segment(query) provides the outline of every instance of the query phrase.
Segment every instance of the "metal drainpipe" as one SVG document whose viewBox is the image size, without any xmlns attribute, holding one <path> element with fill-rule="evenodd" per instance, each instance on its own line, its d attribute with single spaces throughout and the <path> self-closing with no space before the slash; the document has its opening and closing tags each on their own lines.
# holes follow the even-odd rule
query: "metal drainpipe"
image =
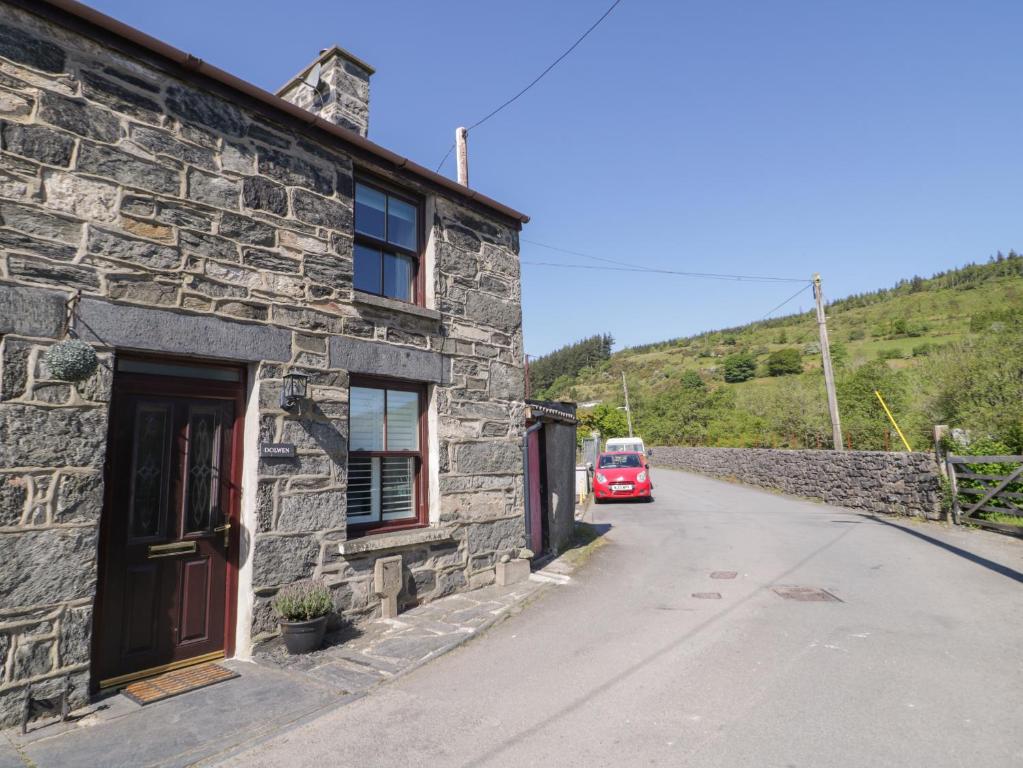
<svg viewBox="0 0 1023 768">
<path fill-rule="evenodd" d="M 523 473 L 524 487 L 525 527 L 526 546 L 531 548 L 531 527 L 532 523 L 531 506 L 531 496 L 529 488 L 529 479 L 528 438 L 530 434 L 541 429 L 544 425 L 542 419 L 525 430 L 522 440 Z M 540 553 L 533 553 L 537 555 Z"/>
</svg>

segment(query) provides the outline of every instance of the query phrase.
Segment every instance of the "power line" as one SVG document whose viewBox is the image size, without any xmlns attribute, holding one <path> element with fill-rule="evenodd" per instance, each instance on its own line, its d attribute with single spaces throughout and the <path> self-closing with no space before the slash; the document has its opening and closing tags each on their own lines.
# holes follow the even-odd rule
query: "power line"
<svg viewBox="0 0 1023 768">
<path fill-rule="evenodd" d="M 564 59 L 611 14 L 615 7 L 619 5 L 622 0 L 614 0 L 610 7 L 565 51 L 526 86 L 513 96 L 479 120 L 468 127 L 468 132 L 480 126 L 516 101 L 540 81 Z M 452 144 L 436 169 L 439 172 L 444 163 L 456 146 Z"/>
<path fill-rule="evenodd" d="M 765 320 L 772 314 L 784 306 L 811 287 L 812 283 L 808 282 L 805 286 L 777 306 L 772 309 L 763 316 L 760 321 Z"/>
<path fill-rule="evenodd" d="M 768 276 L 693 272 L 653 268 L 598 256 L 546 244 L 540 242 L 522 238 L 521 241 L 550 250 L 629 268 L 632 271 L 650 272 L 702 278 L 735 280 L 736 281 L 769 282 L 781 282 L 802 283 L 807 282 L 805 278 L 792 278 Z M 541 262 L 521 262 L 525 264 L 570 267 L 576 265 L 569 265 Z M 595 269 L 591 267 L 584 268 Z"/>
<path fill-rule="evenodd" d="M 650 269 L 641 265 L 629 264 L 629 263 L 592 255 L 576 251 L 549 245 L 521 237 L 521 242 L 529 243 L 549 250 L 607 263 L 614 264 L 621 266 L 632 267 L 640 271 L 650 271 Z"/>
<path fill-rule="evenodd" d="M 537 266 L 594 271 L 605 271 L 651 273 L 703 279 L 714 279 L 741 282 L 775 282 L 788 279 L 755 276 L 692 272 L 653 268 L 647 268 L 631 266 L 625 267 L 580 265 L 549 262 L 520 261 L 521 265 Z"/>
</svg>

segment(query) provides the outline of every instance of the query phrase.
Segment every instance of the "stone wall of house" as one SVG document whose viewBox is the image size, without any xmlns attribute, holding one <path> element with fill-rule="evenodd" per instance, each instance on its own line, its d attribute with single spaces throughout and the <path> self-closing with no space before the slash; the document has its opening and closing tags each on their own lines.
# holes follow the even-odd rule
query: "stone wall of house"
<svg viewBox="0 0 1023 768">
<path fill-rule="evenodd" d="M 940 475 L 934 456 L 928 453 L 898 453 L 892 452 L 665 447 L 653 448 L 652 463 L 657 466 L 684 470 L 778 490 L 794 495 L 818 499 L 828 503 L 872 512 L 909 515 L 940 519 Z"/>
<path fill-rule="evenodd" d="M 523 544 L 521 453 L 523 381 L 517 223 L 362 154 L 353 160 L 337 140 L 272 113 L 116 40 L 99 42 L 58 15 L 45 19 L 5 4 L 0 7 L 0 722 L 10 722 L 29 682 L 44 692 L 69 672 L 75 675 L 75 704 L 85 697 L 113 359 L 127 349 L 245 362 L 254 367 L 260 438 L 296 443 L 297 459 L 260 459 L 255 489 L 256 529 L 248 532 L 255 595 L 254 634 L 274 628 L 267 602 L 281 585 L 318 573 L 334 587 L 340 612 L 365 615 L 378 604 L 371 588 L 373 553 L 342 557 L 338 546 L 346 537 L 347 402 L 349 373 L 425 374 L 435 403 L 440 505 L 430 511 L 440 538 L 394 544 L 406 557 L 406 604 L 492 582 L 495 560 Z M 352 285 L 353 187 L 357 169 L 422 196 L 431 215 L 427 253 L 435 298 L 433 308 L 408 308 L 354 292 Z M 41 353 L 61 335 L 65 301 L 81 290 L 75 328 L 100 351 L 104 364 L 90 380 L 77 386 L 49 380 Z M 300 414 L 285 413 L 277 406 L 282 375 L 292 369 L 309 374 L 312 406 Z"/>
</svg>

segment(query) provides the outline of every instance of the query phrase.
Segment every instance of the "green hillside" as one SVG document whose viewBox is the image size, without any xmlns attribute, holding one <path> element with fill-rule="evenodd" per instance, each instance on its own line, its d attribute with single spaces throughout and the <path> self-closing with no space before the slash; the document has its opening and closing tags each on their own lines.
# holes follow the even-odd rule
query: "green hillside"
<svg viewBox="0 0 1023 768">
<path fill-rule="evenodd" d="M 983 264 L 973 264 L 928 278 L 913 277 L 891 288 L 834 301 L 827 310 L 845 440 L 857 449 L 901 448 L 897 436 L 885 434 L 889 424 L 872 391 L 877 388 L 886 399 L 915 450 L 927 448 L 934 423 L 945 423 L 1000 440 L 1018 452 L 1023 449 L 1023 258 L 1014 251 Z M 602 403 L 582 413 L 607 436 L 623 429 L 621 373 L 626 372 L 637 430 L 650 444 L 745 446 L 828 447 L 830 438 L 815 315 L 809 312 L 623 350 L 596 364 L 556 378 L 546 369 L 549 387 L 535 392 L 540 396 Z"/>
</svg>

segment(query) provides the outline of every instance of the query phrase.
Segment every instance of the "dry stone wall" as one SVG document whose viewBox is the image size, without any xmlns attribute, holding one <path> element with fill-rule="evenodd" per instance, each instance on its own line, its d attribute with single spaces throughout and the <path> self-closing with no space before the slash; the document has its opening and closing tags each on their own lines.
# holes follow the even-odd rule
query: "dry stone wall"
<svg viewBox="0 0 1023 768">
<path fill-rule="evenodd" d="M 656 447 L 651 460 L 655 466 L 684 470 L 778 490 L 794 495 L 819 499 L 828 503 L 872 512 L 921 516 L 933 519 L 941 518 L 939 470 L 933 456 L 925 453 L 897 453 L 887 452 L 666 447 Z"/>
<path fill-rule="evenodd" d="M 254 373 L 260 438 L 296 444 L 295 459 L 261 459 L 244 497 L 255 499 L 256 525 L 244 533 L 251 556 L 254 597 L 253 634 L 274 629 L 267 602 L 280 586 L 317 573 L 332 584 L 340 613 L 363 615 L 377 610 L 372 588 L 372 554 L 342 557 L 338 545 L 345 540 L 349 374 L 377 372 L 431 384 L 439 500 L 430 521 L 444 536 L 425 543 L 406 542 L 404 605 L 493 581 L 495 561 L 523 544 L 521 441 L 523 388 L 518 223 L 367 156 L 349 154 L 342 143 L 117 41 L 98 41 L 55 11 L 38 8 L 47 18 L 4 4 L 0 8 L 0 722 L 10 722 L 29 683 L 45 694 L 70 672 L 74 677 L 74 704 L 86 697 L 112 369 L 125 349 L 245 362 Z M 421 197 L 429 214 L 425 267 L 432 281 L 432 306 L 414 309 L 352 290 L 353 190 L 356 173 L 366 173 Z M 44 350 L 61 336 L 66 299 L 81 290 L 78 332 L 100 352 L 103 364 L 91 379 L 76 386 L 52 380 L 41 361 Z M 288 369 L 308 373 L 313 407 L 296 416 L 277 406 L 282 377 Z"/>
</svg>

